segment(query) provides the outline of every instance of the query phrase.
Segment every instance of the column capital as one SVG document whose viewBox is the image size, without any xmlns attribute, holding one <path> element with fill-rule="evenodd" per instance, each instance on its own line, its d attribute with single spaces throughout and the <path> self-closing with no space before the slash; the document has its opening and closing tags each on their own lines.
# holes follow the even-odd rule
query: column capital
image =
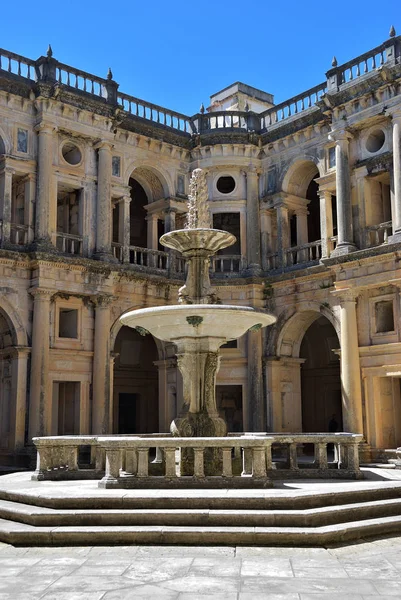
<svg viewBox="0 0 401 600">
<path fill-rule="evenodd" d="M 54 132 L 58 131 L 58 127 L 55 125 L 51 123 L 47 123 L 42 121 L 35 126 L 34 129 L 37 133 L 53 134 Z"/>
<path fill-rule="evenodd" d="M 386 115 L 392 119 L 392 121 L 401 121 L 401 107 L 397 106 L 398 107 L 392 107 L 387 109 L 385 113 Z"/>
<path fill-rule="evenodd" d="M 325 199 L 333 196 L 333 191 L 322 189 L 318 189 L 317 193 L 318 195 L 321 199 Z"/>
<path fill-rule="evenodd" d="M 55 296 L 55 290 L 50 289 L 46 288 L 35 287 L 28 289 L 28 293 L 34 297 L 34 298 L 43 299 L 49 299 L 49 301 L 54 294 Z"/>
<path fill-rule="evenodd" d="M 261 170 L 260 168 L 253 165 L 248 165 L 247 167 L 243 169 L 243 174 L 244 172 L 245 177 L 251 176 L 255 176 L 256 177 L 260 176 L 262 171 Z"/>
<path fill-rule="evenodd" d="M 329 141 L 334 142 L 346 141 L 349 142 L 349 140 L 353 138 L 353 135 L 345 128 L 334 129 L 329 132 L 328 137 Z"/>
<path fill-rule="evenodd" d="M 359 290 L 352 288 L 338 288 L 329 293 L 338 298 L 341 305 L 345 303 L 356 303 L 359 294 Z"/>
<path fill-rule="evenodd" d="M 97 308 L 106 308 L 110 306 L 115 299 L 114 295 L 108 294 L 100 294 L 98 295 L 94 295 L 90 297 L 92 302 L 95 306 Z"/>
<path fill-rule="evenodd" d="M 93 147 L 96 150 L 107 150 L 111 152 L 114 147 L 114 145 L 111 141 L 105 140 L 96 140 L 98 141 L 94 142 Z"/>
</svg>

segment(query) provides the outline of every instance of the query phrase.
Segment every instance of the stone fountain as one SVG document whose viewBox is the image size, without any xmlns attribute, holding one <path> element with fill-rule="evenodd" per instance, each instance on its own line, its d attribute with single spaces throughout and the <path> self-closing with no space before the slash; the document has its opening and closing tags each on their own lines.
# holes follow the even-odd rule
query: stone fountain
<svg viewBox="0 0 401 600">
<path fill-rule="evenodd" d="M 208 195 L 205 171 L 196 168 L 191 177 L 187 219 L 185 229 L 172 231 L 162 236 L 159 241 L 165 246 L 181 253 L 187 261 L 187 272 L 185 285 L 179 289 L 179 305 L 147 308 L 132 311 L 121 317 L 122 324 L 138 329 L 142 334 L 149 332 L 156 338 L 176 345 L 178 366 L 183 378 L 183 405 L 179 415 L 171 424 L 171 433 L 183 437 L 199 437 L 224 436 L 228 433 L 226 423 L 219 415 L 216 404 L 215 385 L 220 359 L 219 348 L 228 341 L 236 339 L 249 330 L 259 329 L 275 322 L 276 316 L 250 307 L 223 305 L 213 292 L 209 276 L 210 258 L 217 252 L 235 243 L 235 236 L 225 231 L 213 229 L 208 204 Z"/>
</svg>

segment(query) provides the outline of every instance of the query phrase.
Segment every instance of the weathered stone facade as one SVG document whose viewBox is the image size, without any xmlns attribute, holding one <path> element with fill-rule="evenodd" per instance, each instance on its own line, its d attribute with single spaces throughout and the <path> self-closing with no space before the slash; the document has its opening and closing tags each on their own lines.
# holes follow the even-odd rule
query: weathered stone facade
<svg viewBox="0 0 401 600">
<path fill-rule="evenodd" d="M 36 61 L 0 50 L 0 335 L 0 450 L 3 464 L 26 460 L 34 435 L 166 432 L 182 405 L 182 382 L 177 370 L 174 348 L 121 326 L 119 317 L 131 309 L 175 303 L 183 280 L 183 260 L 172 251 L 166 252 L 157 243 L 161 234 L 183 226 L 190 173 L 197 167 L 207 170 L 211 214 L 217 226 L 233 232 L 239 239 L 230 254 L 218 254 L 212 261 L 211 272 L 215 295 L 225 303 L 268 308 L 279 320 L 265 331 L 254 331 L 224 348 L 216 385 L 219 408 L 234 431 L 312 432 L 342 430 L 365 434 L 364 456 L 379 456 L 383 449 L 401 445 L 401 332 L 400 328 L 401 250 L 401 37 L 392 32 L 384 44 L 338 67 L 335 60 L 323 83 L 277 106 L 271 95 L 238 83 L 214 95 L 208 111 L 189 117 L 119 92 L 110 72 L 105 80 L 57 62 L 50 51 Z"/>
</svg>

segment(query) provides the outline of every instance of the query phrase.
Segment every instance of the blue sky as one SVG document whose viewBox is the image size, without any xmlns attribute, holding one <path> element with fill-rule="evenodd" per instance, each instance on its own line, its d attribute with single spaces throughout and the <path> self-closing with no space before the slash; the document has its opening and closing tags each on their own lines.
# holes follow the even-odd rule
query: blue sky
<svg viewBox="0 0 401 600">
<path fill-rule="evenodd" d="M 1 10 L 1 47 L 34 59 L 45 53 L 50 41 L 56 58 L 65 63 L 104 77 L 110 65 L 121 91 L 187 114 L 195 114 L 202 101 L 207 106 L 211 94 L 239 80 L 274 94 L 277 103 L 323 81 L 334 54 L 340 64 L 386 41 L 391 24 L 401 34 L 401 0 L 387 0 L 383 2 L 354 0 L 330 2 L 311 0 L 262 1 L 257 0 L 222 2 L 218 0 L 199 3 L 192 0 L 145 1 L 133 0 L 124 3 L 80 0 L 43 0 L 39 3 L 25 0 L 4 3 Z"/>
</svg>

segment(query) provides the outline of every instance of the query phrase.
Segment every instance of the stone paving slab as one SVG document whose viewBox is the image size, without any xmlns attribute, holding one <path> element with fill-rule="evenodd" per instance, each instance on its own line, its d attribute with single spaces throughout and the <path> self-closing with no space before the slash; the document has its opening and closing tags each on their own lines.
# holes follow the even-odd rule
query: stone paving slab
<svg viewBox="0 0 401 600">
<path fill-rule="evenodd" d="M 401 536 L 331 548 L 221 547 L 141 546 L 15 548 L 6 544 L 0 545 L 0 600 L 230 600 L 379 600 L 401 599 Z"/>
</svg>

